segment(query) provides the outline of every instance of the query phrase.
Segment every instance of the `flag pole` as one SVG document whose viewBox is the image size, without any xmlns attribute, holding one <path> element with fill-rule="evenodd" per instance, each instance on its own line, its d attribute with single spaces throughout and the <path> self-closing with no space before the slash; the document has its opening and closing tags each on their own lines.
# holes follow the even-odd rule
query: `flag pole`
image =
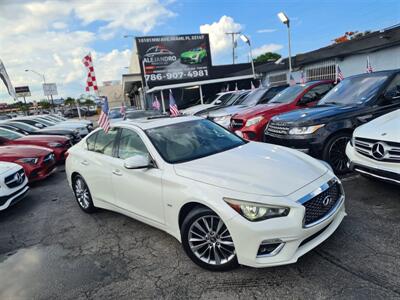
<svg viewBox="0 0 400 300">
<path fill-rule="evenodd" d="M 165 103 L 164 99 L 163 90 L 160 91 L 161 95 L 162 105 L 163 113 L 166 113 L 165 107 Z"/>
</svg>

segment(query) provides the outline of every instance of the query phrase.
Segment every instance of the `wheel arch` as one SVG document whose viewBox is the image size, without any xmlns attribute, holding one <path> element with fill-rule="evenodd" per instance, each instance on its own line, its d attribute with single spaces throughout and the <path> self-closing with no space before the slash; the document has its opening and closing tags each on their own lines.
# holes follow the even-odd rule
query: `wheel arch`
<svg viewBox="0 0 400 300">
<path fill-rule="evenodd" d="M 209 209 L 213 211 L 215 211 L 210 207 L 205 205 L 199 202 L 193 201 L 185 203 L 181 208 L 180 208 L 178 216 L 178 222 L 179 230 L 181 230 L 182 225 L 186 217 L 190 212 L 191 211 L 197 207 L 201 207 Z"/>
</svg>

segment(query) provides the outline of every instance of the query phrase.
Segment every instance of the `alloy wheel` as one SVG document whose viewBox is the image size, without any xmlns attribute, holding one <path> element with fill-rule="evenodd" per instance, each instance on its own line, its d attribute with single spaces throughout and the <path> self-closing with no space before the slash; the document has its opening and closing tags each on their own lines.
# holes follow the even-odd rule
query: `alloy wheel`
<svg viewBox="0 0 400 300">
<path fill-rule="evenodd" d="M 79 177 L 75 181 L 75 194 L 79 204 L 83 209 L 88 209 L 90 204 L 89 200 L 90 198 L 89 190 L 86 184 L 83 180 L 83 179 Z"/>
<path fill-rule="evenodd" d="M 196 257 L 205 263 L 212 265 L 222 265 L 226 264 L 235 258 L 235 247 L 231 236 L 224 222 L 216 215 L 205 215 L 195 220 L 191 225 L 189 229 L 188 236 L 189 245 L 191 250 Z"/>
<path fill-rule="evenodd" d="M 335 172 L 341 173 L 346 172 L 348 168 L 347 165 L 348 159 L 346 155 L 345 151 L 347 144 L 350 140 L 350 137 L 346 136 L 342 136 L 335 140 L 331 145 L 329 151 L 329 161 Z"/>
</svg>

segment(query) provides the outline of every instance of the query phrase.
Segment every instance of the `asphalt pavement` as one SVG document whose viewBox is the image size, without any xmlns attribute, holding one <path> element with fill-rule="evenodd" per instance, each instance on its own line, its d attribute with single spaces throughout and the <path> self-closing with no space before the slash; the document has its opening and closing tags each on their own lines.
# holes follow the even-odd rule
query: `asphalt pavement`
<svg viewBox="0 0 400 300">
<path fill-rule="evenodd" d="M 202 269 L 193 264 L 184 253 L 178 241 L 166 233 L 114 212 L 101 211 L 89 216 L 80 210 L 67 184 L 64 170 L 60 170 L 47 180 L 32 187 L 30 193 L 24 200 L 0 214 L 0 299 L 203 299 L 273 299 L 400 299 L 400 188 L 387 184 L 352 175 L 344 178 L 344 186 L 347 198 L 347 216 L 337 231 L 325 242 L 303 257 L 295 264 L 273 268 L 257 269 L 242 267 L 231 272 L 213 273 Z"/>
</svg>

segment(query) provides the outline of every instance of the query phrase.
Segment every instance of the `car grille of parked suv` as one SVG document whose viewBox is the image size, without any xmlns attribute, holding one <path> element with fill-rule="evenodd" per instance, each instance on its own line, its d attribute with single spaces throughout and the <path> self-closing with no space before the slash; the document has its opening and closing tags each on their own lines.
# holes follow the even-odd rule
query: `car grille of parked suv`
<svg viewBox="0 0 400 300">
<path fill-rule="evenodd" d="M 339 183 L 337 182 L 321 193 L 302 204 L 305 208 L 304 226 L 309 226 L 315 222 L 326 216 L 336 205 L 340 199 L 342 195 L 342 191 Z"/>
<path fill-rule="evenodd" d="M 237 130 L 237 129 L 241 129 L 243 127 L 244 123 L 244 121 L 240 119 L 231 119 L 231 123 L 230 124 L 231 128 Z"/>
<path fill-rule="evenodd" d="M 355 138 L 354 143 L 355 150 L 359 153 L 372 159 L 387 162 L 400 162 L 400 143 L 385 141 L 381 141 L 372 139 L 362 138 Z"/>
<path fill-rule="evenodd" d="M 281 122 L 271 122 L 273 121 L 269 122 L 267 127 L 265 131 L 265 133 L 273 136 L 276 135 L 280 136 L 285 135 L 287 135 L 290 129 L 285 123 Z"/>
<path fill-rule="evenodd" d="M 13 188 L 17 187 L 22 184 L 25 180 L 25 174 L 23 169 L 20 170 L 6 177 L 5 178 L 5 183 L 8 188 Z"/>
</svg>

